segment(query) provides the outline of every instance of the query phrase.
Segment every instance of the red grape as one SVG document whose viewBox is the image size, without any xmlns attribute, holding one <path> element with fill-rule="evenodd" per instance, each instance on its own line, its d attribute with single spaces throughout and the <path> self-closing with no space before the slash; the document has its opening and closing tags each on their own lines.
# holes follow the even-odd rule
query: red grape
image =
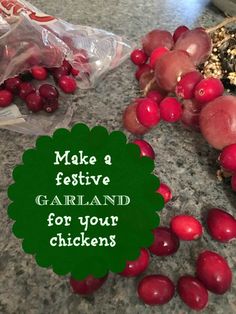
<svg viewBox="0 0 236 314">
<path fill-rule="evenodd" d="M 169 49 L 170 49 L 173 47 L 174 43 L 173 38 L 170 32 L 164 30 L 154 29 L 143 37 L 142 40 L 143 49 L 148 56 L 150 56 L 154 49 L 161 47 L 165 47 Z"/>
<path fill-rule="evenodd" d="M 181 35 L 185 32 L 189 30 L 189 28 L 184 25 L 182 25 L 177 28 L 176 29 L 173 35 L 174 42 L 176 42 Z"/>
<path fill-rule="evenodd" d="M 185 127 L 188 127 L 198 131 L 200 130 L 199 121 L 200 114 L 201 110 L 201 105 L 194 99 L 190 99 L 192 100 L 183 100 L 182 105 L 183 103 L 183 110 L 181 120 Z"/>
</svg>

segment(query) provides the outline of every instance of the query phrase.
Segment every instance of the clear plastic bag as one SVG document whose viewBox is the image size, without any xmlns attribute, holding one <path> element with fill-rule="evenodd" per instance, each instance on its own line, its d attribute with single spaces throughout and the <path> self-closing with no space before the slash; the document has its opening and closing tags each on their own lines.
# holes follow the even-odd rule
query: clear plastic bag
<svg viewBox="0 0 236 314">
<path fill-rule="evenodd" d="M 0 0 L 0 10 L 1 14 L 0 23 L 0 85 L 8 78 L 13 77 L 25 71 L 29 70 L 35 65 L 41 65 L 49 68 L 54 67 L 59 67 L 65 59 L 69 61 L 74 69 L 78 70 L 79 74 L 77 77 L 79 89 L 87 89 L 92 87 L 109 71 L 115 68 L 127 58 L 132 48 L 130 43 L 124 38 L 106 31 L 85 26 L 73 25 L 64 21 L 45 14 L 24 0 Z M 20 112 L 22 117 L 15 113 L 15 106 L 10 114 L 10 125 L 4 125 L 4 112 L 0 108 L 0 127 L 4 127 L 9 129 L 24 133 L 38 134 L 51 133 L 58 127 L 66 127 L 70 121 L 73 115 L 74 108 L 67 104 L 67 107 L 49 117 L 48 115 L 43 113 L 35 114 L 27 112 Z"/>
</svg>

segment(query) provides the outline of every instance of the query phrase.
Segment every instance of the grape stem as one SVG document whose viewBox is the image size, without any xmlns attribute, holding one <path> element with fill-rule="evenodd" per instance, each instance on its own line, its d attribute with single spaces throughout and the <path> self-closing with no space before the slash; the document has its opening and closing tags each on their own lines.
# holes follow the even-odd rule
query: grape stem
<svg viewBox="0 0 236 314">
<path fill-rule="evenodd" d="M 236 22 L 236 16 L 232 16 L 234 17 L 230 17 L 225 19 L 220 23 L 214 26 L 207 29 L 206 30 L 207 33 L 211 33 L 229 24 Z"/>
</svg>

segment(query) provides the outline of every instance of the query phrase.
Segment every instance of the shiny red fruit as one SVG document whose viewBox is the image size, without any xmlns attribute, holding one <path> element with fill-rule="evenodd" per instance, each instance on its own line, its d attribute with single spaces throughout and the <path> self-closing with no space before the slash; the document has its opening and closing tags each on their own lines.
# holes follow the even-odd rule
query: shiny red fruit
<svg viewBox="0 0 236 314">
<path fill-rule="evenodd" d="M 25 101 L 28 109 L 33 112 L 37 112 L 41 110 L 42 110 L 43 106 L 43 100 L 41 96 L 36 92 L 33 92 L 27 96 Z"/>
<path fill-rule="evenodd" d="M 191 99 L 194 97 L 194 93 L 196 85 L 203 79 L 203 75 L 198 71 L 191 71 L 193 72 L 186 73 L 177 84 L 175 90 L 177 96 L 184 99 Z"/>
<path fill-rule="evenodd" d="M 73 93 L 75 92 L 77 88 L 77 84 L 75 79 L 72 77 L 65 75 L 61 77 L 58 82 L 59 86 L 65 94 L 66 93 Z"/>
<path fill-rule="evenodd" d="M 53 69 L 52 73 L 54 78 L 55 82 L 58 82 L 61 77 L 64 76 L 70 75 L 69 74 L 69 73 L 67 68 L 62 66 L 62 67 L 57 68 Z"/>
<path fill-rule="evenodd" d="M 189 28 L 184 25 L 182 25 L 177 28 L 176 29 L 174 32 L 173 37 L 175 43 L 181 35 L 185 32 L 189 30 Z"/>
<path fill-rule="evenodd" d="M 31 70 L 32 75 L 34 78 L 35 79 L 40 81 L 45 80 L 46 80 L 48 76 L 48 72 L 47 71 L 44 67 L 38 66 L 34 66 Z"/>
<path fill-rule="evenodd" d="M 123 117 L 123 122 L 124 128 L 133 134 L 138 135 L 142 135 L 148 132 L 149 130 L 150 129 L 145 127 L 138 121 L 136 113 L 137 103 L 138 105 L 137 99 L 136 101 L 127 107 L 124 112 Z"/>
<path fill-rule="evenodd" d="M 19 91 L 20 86 L 22 82 L 20 78 L 18 76 L 16 77 L 7 79 L 4 83 L 6 89 L 11 92 L 15 94 L 17 94 Z"/>
<path fill-rule="evenodd" d="M 229 290 L 231 286 L 232 280 L 232 272 L 227 262 L 223 257 L 216 253 L 211 251 L 203 251 L 199 256 L 197 260 L 196 269 L 196 273 L 197 277 L 204 285 L 208 290 L 216 294 L 223 294 Z"/>
<path fill-rule="evenodd" d="M 106 281 L 108 276 L 107 276 L 100 278 L 96 278 L 91 275 L 86 278 L 86 279 L 80 281 L 72 278 L 70 280 L 70 284 L 74 292 L 74 293 L 82 295 L 88 295 L 93 293 L 99 289 L 105 282 Z"/>
<path fill-rule="evenodd" d="M 70 63 L 65 59 L 63 61 L 62 67 L 67 70 L 68 74 L 70 74 L 72 69 L 72 67 Z"/>
<path fill-rule="evenodd" d="M 125 277 L 135 277 L 139 275 L 145 271 L 148 268 L 150 256 L 149 257 L 149 252 L 145 249 L 141 249 L 141 251 L 140 255 L 137 260 L 131 261 L 129 261 L 126 263 L 126 267 L 123 272 L 122 272 L 119 274 Z"/>
<path fill-rule="evenodd" d="M 179 250 L 179 245 L 180 245 L 178 237 L 172 232 L 170 228 L 166 227 L 159 227 L 154 230 L 153 229 L 154 239 L 153 245 L 149 247 L 150 252 L 158 256 L 167 256 L 172 255 L 177 252 L 178 248 Z"/>
<path fill-rule="evenodd" d="M 28 95 L 34 92 L 35 92 L 35 87 L 29 82 L 24 82 L 20 84 L 19 91 L 19 97 L 24 100 L 25 100 Z"/>
<path fill-rule="evenodd" d="M 150 73 L 152 71 L 151 67 L 147 64 L 142 64 L 144 65 L 139 66 L 136 72 L 135 71 L 135 76 L 137 80 L 139 80 L 142 74 L 146 73 Z"/>
<path fill-rule="evenodd" d="M 74 68 L 71 69 L 71 74 L 75 77 L 77 77 L 79 75 L 80 71 Z"/>
<path fill-rule="evenodd" d="M 202 310 L 207 307 L 208 301 L 208 292 L 207 290 L 201 282 L 196 278 L 192 276 L 188 275 L 184 276 L 183 276 L 178 280 L 177 287 L 177 291 L 180 297 L 186 305 L 187 305 L 192 309 L 198 311 Z"/>
<path fill-rule="evenodd" d="M 176 98 L 172 97 L 166 97 L 160 104 L 160 113 L 161 119 L 167 122 L 173 123 L 178 121 L 181 119 L 182 115 L 182 106 L 181 104 Z"/>
<path fill-rule="evenodd" d="M 40 95 L 44 98 L 49 100 L 53 100 L 58 98 L 59 94 L 58 91 L 53 85 L 49 84 L 44 84 L 40 86 L 39 91 Z"/>
<path fill-rule="evenodd" d="M 210 78 L 206 78 L 202 80 L 196 85 L 194 94 L 197 101 L 201 103 L 207 103 L 213 100 L 218 97 L 223 95 L 224 91 L 224 87 L 220 79 L 219 79 L 211 77 Z"/>
<path fill-rule="evenodd" d="M 140 149 L 141 155 L 141 156 L 145 156 L 151 158 L 151 159 L 155 159 L 155 153 L 152 147 L 149 143 L 144 140 L 140 140 L 138 139 L 134 141 L 134 144 L 138 145 Z"/>
<path fill-rule="evenodd" d="M 58 109 L 59 105 L 58 100 L 57 99 L 53 100 L 52 100 L 47 103 L 47 100 L 46 103 L 44 103 L 43 107 L 44 111 L 48 113 L 52 113 L 56 111 Z"/>
<path fill-rule="evenodd" d="M 232 172 L 236 172 L 236 144 L 232 144 L 224 148 L 219 157 L 219 159 L 221 167 L 227 171 Z"/>
<path fill-rule="evenodd" d="M 154 49 L 150 57 L 150 59 L 149 64 L 152 69 L 154 69 L 156 64 L 156 61 L 160 58 L 166 53 L 170 50 L 169 49 L 165 47 L 161 47 Z"/>
<path fill-rule="evenodd" d="M 226 212 L 220 209 L 216 208 L 213 208 L 208 211 L 207 220 L 207 224 L 210 235 L 216 240 L 222 242 L 227 242 L 235 238 L 236 238 L 236 221 L 233 216 Z"/>
<path fill-rule="evenodd" d="M 158 104 L 166 97 L 166 93 L 163 92 L 163 93 L 157 90 L 152 90 L 147 93 L 147 97 L 153 100 Z"/>
<path fill-rule="evenodd" d="M 160 111 L 156 102 L 149 98 L 142 98 L 138 103 L 136 112 L 137 114 L 138 121 L 144 126 L 150 128 L 155 126 L 159 123 L 160 119 Z"/>
<path fill-rule="evenodd" d="M 158 187 L 157 192 L 163 196 L 165 204 L 169 202 L 172 198 L 172 194 L 171 190 L 168 185 L 167 185 L 163 183 L 161 183 L 159 189 Z"/>
<path fill-rule="evenodd" d="M 0 107 L 6 107 L 10 105 L 12 103 L 13 99 L 13 94 L 8 90 L 2 89 L 4 90 L 0 90 Z"/>
<path fill-rule="evenodd" d="M 146 304 L 154 306 L 155 305 L 162 305 L 168 303 L 173 297 L 175 292 L 175 288 L 173 283 L 168 277 L 161 275 L 150 275 L 145 277 L 140 281 L 140 282 L 138 286 L 138 294 L 140 299 Z"/>
<path fill-rule="evenodd" d="M 170 223 L 171 228 L 174 233 L 182 240 L 188 241 L 195 240 L 201 237 L 203 232 L 203 229 L 201 224 L 195 217 L 187 215 L 178 215 L 174 217 L 173 217 Z"/>
<path fill-rule="evenodd" d="M 150 56 L 154 49 L 161 47 L 165 47 L 169 49 L 171 49 L 172 48 L 174 43 L 173 38 L 170 32 L 163 30 L 155 29 L 151 31 L 142 38 L 142 42 L 143 48 L 145 52 L 148 56 Z"/>
<path fill-rule="evenodd" d="M 136 65 L 141 65 L 145 64 L 148 58 L 148 57 L 144 51 L 140 49 L 136 49 L 131 53 L 130 57 L 132 62 Z"/>
</svg>

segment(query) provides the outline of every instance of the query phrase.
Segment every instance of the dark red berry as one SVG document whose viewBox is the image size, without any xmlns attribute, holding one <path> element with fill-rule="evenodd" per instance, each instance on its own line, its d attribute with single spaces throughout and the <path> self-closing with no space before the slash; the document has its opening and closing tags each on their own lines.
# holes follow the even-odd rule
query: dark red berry
<svg viewBox="0 0 236 314">
<path fill-rule="evenodd" d="M 140 255 L 137 259 L 133 261 L 129 261 L 126 263 L 126 267 L 122 273 L 119 274 L 126 277 L 135 277 L 139 275 L 144 272 L 147 268 L 149 264 L 149 252 L 145 249 L 141 249 Z"/>
<path fill-rule="evenodd" d="M 61 77 L 58 82 L 59 86 L 65 94 L 66 93 L 74 93 L 77 88 L 77 84 L 75 79 L 72 77 L 65 75 Z"/>
<path fill-rule="evenodd" d="M 187 305 L 192 309 L 198 311 L 202 310 L 207 306 L 208 302 L 208 292 L 207 290 L 201 282 L 196 278 L 192 276 L 188 275 L 184 276 L 182 276 L 178 281 L 177 286 L 177 290 L 180 297 L 186 305 Z"/>
<path fill-rule="evenodd" d="M 152 90 L 147 93 L 147 97 L 153 100 L 158 104 L 160 104 L 161 101 L 165 98 L 166 94 L 159 92 L 161 91 L 154 90 Z"/>
<path fill-rule="evenodd" d="M 68 68 L 61 67 L 59 68 L 57 68 L 53 70 L 52 74 L 56 82 L 58 82 L 61 77 L 67 75 L 65 76 L 69 75 L 69 73 L 67 69 Z"/>
<path fill-rule="evenodd" d="M 71 69 L 71 74 L 75 77 L 77 77 L 79 75 L 80 71 L 74 68 Z"/>
<path fill-rule="evenodd" d="M 175 31 L 173 35 L 174 42 L 176 42 L 180 36 L 184 33 L 189 30 L 189 28 L 183 25 L 182 25 L 178 27 Z"/>
<path fill-rule="evenodd" d="M 25 100 L 27 96 L 33 92 L 35 92 L 35 87 L 29 82 L 24 82 L 20 84 L 19 91 L 19 97 L 24 100 Z"/>
<path fill-rule="evenodd" d="M 43 106 L 43 101 L 41 96 L 36 92 L 33 92 L 27 96 L 25 100 L 27 105 L 27 107 L 30 111 L 34 112 L 38 112 L 38 111 L 42 110 Z"/>
<path fill-rule="evenodd" d="M 180 120 L 182 116 L 182 107 L 181 103 L 177 101 L 178 100 L 173 97 L 166 97 L 160 104 L 160 115 L 161 119 L 167 122 L 172 122 L 170 123 L 176 122 Z"/>
<path fill-rule="evenodd" d="M 137 112 L 137 117 L 140 123 L 144 126 L 148 128 L 154 127 L 155 126 L 159 123 L 160 119 L 160 113 L 159 108 L 156 102 L 149 98 L 143 98 L 138 102 L 137 109 L 136 114 Z"/>
<path fill-rule="evenodd" d="M 173 232 L 182 240 L 188 241 L 195 240 L 202 236 L 203 230 L 201 223 L 194 217 L 189 215 L 177 215 L 171 219 L 170 225 Z"/>
<path fill-rule="evenodd" d="M 13 99 L 13 94 L 8 90 L 3 90 L 5 89 L 1 90 L 0 91 L 0 107 L 6 107 L 10 105 L 12 103 Z"/>
<path fill-rule="evenodd" d="M 70 280 L 70 284 L 74 292 L 74 293 L 82 295 L 88 295 L 93 293 L 99 289 L 105 282 L 106 281 L 108 276 L 107 276 L 100 278 L 96 278 L 91 275 L 86 278 L 86 279 L 80 281 L 72 278 Z"/>
<path fill-rule="evenodd" d="M 232 144 L 230 145 L 225 147 L 221 153 L 219 157 L 220 164 L 223 169 L 230 172 L 236 172 L 236 144 Z"/>
<path fill-rule="evenodd" d="M 167 277 L 162 275 L 150 275 L 145 277 L 140 281 L 140 282 L 138 286 L 138 294 L 140 299 L 145 303 L 152 306 L 157 305 L 162 305 L 167 303 L 172 299 L 174 295 L 175 289 L 173 282 Z"/>
<path fill-rule="evenodd" d="M 142 74 L 146 73 L 150 73 L 152 70 L 150 66 L 151 65 L 146 64 L 142 64 L 144 65 L 139 66 L 135 73 L 135 76 L 138 81 L 142 75 Z"/>
<path fill-rule="evenodd" d="M 57 100 L 56 98 L 55 100 L 51 100 L 48 102 L 47 103 L 47 99 L 44 103 L 43 107 L 44 111 L 48 113 L 52 113 L 54 112 L 58 109 L 59 105 L 58 101 Z"/>
<path fill-rule="evenodd" d="M 220 79 L 214 78 L 215 77 L 210 77 L 202 80 L 196 85 L 195 90 L 195 97 L 197 101 L 201 103 L 205 103 L 209 102 L 222 95 L 223 95 L 224 91 L 224 87 Z"/>
<path fill-rule="evenodd" d="M 35 79 L 40 81 L 45 80 L 47 79 L 48 73 L 46 69 L 44 67 L 40 66 L 34 66 L 31 70 L 31 72 L 34 78 Z"/>
<path fill-rule="evenodd" d="M 163 196 L 165 204 L 169 202 L 172 198 L 172 194 L 171 189 L 168 187 L 169 186 L 163 183 L 161 183 L 159 189 L 158 187 L 157 192 Z"/>
<path fill-rule="evenodd" d="M 17 94 L 19 91 L 20 86 L 22 82 L 20 78 L 18 76 L 16 77 L 7 79 L 4 84 L 6 89 L 15 94 Z"/>
<path fill-rule="evenodd" d="M 175 90 L 177 96 L 184 99 L 191 99 L 194 97 L 194 93 L 196 85 L 203 79 L 203 75 L 198 71 L 193 71 L 184 75 L 181 79 L 177 84 Z"/>
<path fill-rule="evenodd" d="M 138 102 L 136 99 L 134 102 L 125 109 L 123 116 L 123 122 L 124 128 L 133 134 L 138 135 L 142 135 L 148 132 L 149 130 L 149 129 L 145 127 L 138 121 L 136 111 Z"/>
<path fill-rule="evenodd" d="M 62 65 L 62 67 L 66 69 L 69 75 L 71 73 L 72 67 L 70 63 L 69 63 L 65 58 Z"/>
<path fill-rule="evenodd" d="M 146 141 L 137 139 L 137 140 L 134 141 L 134 144 L 138 145 L 140 149 L 141 155 L 141 156 L 145 156 L 151 158 L 151 159 L 155 159 L 155 153 L 151 145 L 147 142 Z"/>
<path fill-rule="evenodd" d="M 148 58 L 148 57 L 143 50 L 139 49 L 137 49 L 132 52 L 130 57 L 132 62 L 136 65 L 141 65 L 145 64 Z"/>
<path fill-rule="evenodd" d="M 159 227 L 153 230 L 154 237 L 154 241 L 151 247 L 149 248 L 150 252 L 158 256 L 167 256 L 176 253 L 179 247 L 179 240 L 177 236 L 172 232 L 170 228 L 166 227 Z"/>
<path fill-rule="evenodd" d="M 58 91 L 53 85 L 49 84 L 44 84 L 40 86 L 39 91 L 40 95 L 44 98 L 49 100 L 53 100 L 58 98 L 59 94 Z"/>
</svg>

